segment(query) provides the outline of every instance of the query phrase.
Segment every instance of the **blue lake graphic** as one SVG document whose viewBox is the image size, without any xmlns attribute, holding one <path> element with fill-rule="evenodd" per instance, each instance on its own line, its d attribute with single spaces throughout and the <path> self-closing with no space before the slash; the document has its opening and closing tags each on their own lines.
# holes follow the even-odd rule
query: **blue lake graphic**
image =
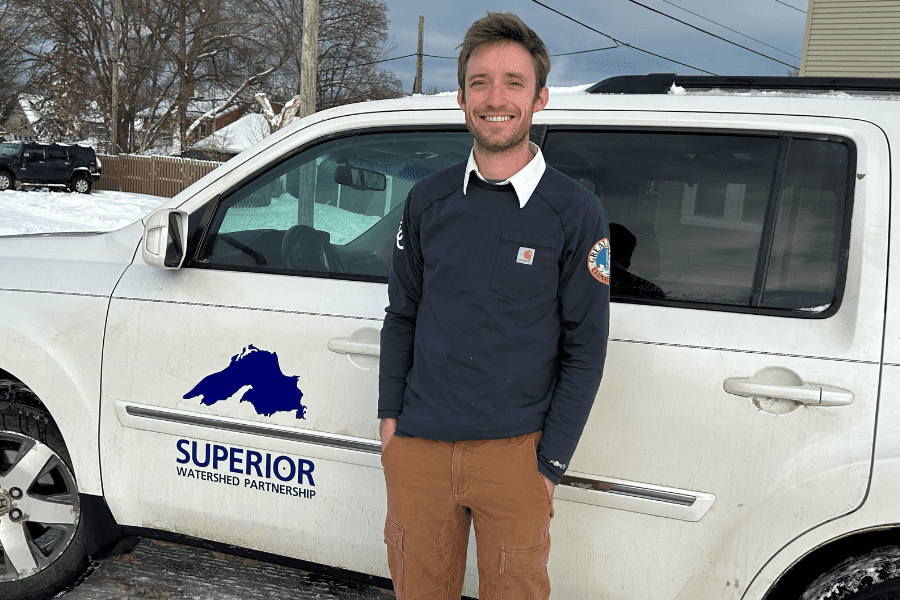
<svg viewBox="0 0 900 600">
<path fill-rule="evenodd" d="M 282 372 L 276 353 L 258 349 L 254 345 L 250 345 L 239 354 L 232 357 L 229 365 L 223 370 L 206 377 L 182 398 L 187 399 L 200 398 L 202 404 L 211 405 L 229 398 L 246 386 L 251 386 L 240 399 L 241 402 L 249 402 L 259 415 L 270 416 L 277 412 L 296 411 L 296 418 L 304 420 L 306 408 L 301 402 L 303 394 L 298 387 L 299 376 L 287 376 Z"/>
</svg>

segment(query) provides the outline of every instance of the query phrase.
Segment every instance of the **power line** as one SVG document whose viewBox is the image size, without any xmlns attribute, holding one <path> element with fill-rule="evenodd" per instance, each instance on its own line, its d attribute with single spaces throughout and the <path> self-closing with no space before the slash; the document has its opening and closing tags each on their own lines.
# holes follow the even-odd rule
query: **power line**
<svg viewBox="0 0 900 600">
<path fill-rule="evenodd" d="M 594 49 L 578 51 L 563 53 L 549 55 L 552 57 L 564 56 L 595 52 L 617 48 L 620 46 L 614 46 Z"/>
<path fill-rule="evenodd" d="M 533 2 L 557 14 L 599 34 L 613 41 L 619 46 L 625 46 L 646 54 L 654 56 L 676 64 L 690 68 L 694 70 L 712 75 L 716 75 L 715 73 L 684 63 L 675 60 L 643 49 L 628 43 L 618 40 L 613 37 L 577 20 L 572 17 L 553 8 L 537 0 L 530 0 Z"/>
<path fill-rule="evenodd" d="M 764 57 L 784 65 L 795 69 L 800 67 L 790 64 L 752 49 L 732 41 L 694 25 L 661 11 L 646 5 L 636 0 L 626 0 L 637 5 L 699 31 L 706 34 L 753 53 Z"/>
<path fill-rule="evenodd" d="M 545 4 L 537 0 L 531 0 L 541 6 L 566 18 L 611 40 L 618 45 L 622 43 L 611 36 L 596 29 L 588 25 Z"/>
<path fill-rule="evenodd" d="M 799 12 L 806 14 L 808 12 L 803 10 L 786 3 L 780 0 L 774 0 L 777 2 L 798 11 Z"/>
<path fill-rule="evenodd" d="M 417 56 L 417 53 L 412 53 L 410 54 L 363 63 L 354 64 L 347 67 L 350 68 L 364 66 L 408 58 Z M 607 47 L 591 49 L 550 55 L 552 57 L 557 57 L 601 51 L 617 48 L 620 45 Z M 458 60 L 458 57 L 432 55 L 428 54 L 422 54 L 423 57 L 452 60 Z"/>
<path fill-rule="evenodd" d="M 724 28 L 741 36 L 751 40 L 800 60 L 802 58 L 761 41 L 745 34 L 692 11 L 667 0 L 661 0 L 664 2 L 689 13 L 702 19 Z"/>
</svg>

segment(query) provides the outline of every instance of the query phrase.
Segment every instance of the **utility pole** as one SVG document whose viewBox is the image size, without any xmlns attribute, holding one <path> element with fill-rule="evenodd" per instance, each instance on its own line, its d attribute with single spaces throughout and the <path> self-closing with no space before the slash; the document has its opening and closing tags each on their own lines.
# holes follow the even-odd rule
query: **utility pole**
<svg viewBox="0 0 900 600">
<path fill-rule="evenodd" d="M 111 155 L 118 155 L 118 72 L 120 48 L 120 32 L 121 0 L 115 0 L 114 4 L 113 25 L 114 40 L 112 61 L 111 62 Z"/>
<path fill-rule="evenodd" d="M 315 112 L 316 100 L 317 68 L 317 47 L 319 12 L 319 0 L 303 0 L 303 12 L 300 87 L 300 106 L 299 113 L 302 118 Z"/>
<path fill-rule="evenodd" d="M 424 16 L 419 15 L 418 34 L 417 59 L 416 76 L 414 81 L 413 90 L 414 94 L 422 94 L 423 64 L 423 49 L 424 27 Z"/>
</svg>

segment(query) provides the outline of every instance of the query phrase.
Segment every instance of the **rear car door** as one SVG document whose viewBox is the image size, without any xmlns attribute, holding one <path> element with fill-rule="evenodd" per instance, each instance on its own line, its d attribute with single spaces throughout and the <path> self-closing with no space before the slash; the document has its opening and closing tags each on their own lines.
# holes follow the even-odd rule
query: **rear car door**
<svg viewBox="0 0 900 600">
<path fill-rule="evenodd" d="M 67 182 L 72 170 L 72 161 L 66 148 L 60 147 L 51 147 L 47 149 L 47 161 L 46 165 L 47 171 L 47 182 L 59 184 Z"/>
<path fill-rule="evenodd" d="M 668 115 L 664 126 L 651 114 L 611 112 L 595 118 L 596 127 L 550 128 L 544 149 L 546 159 L 596 193 L 604 202 L 611 223 L 612 297 L 610 343 L 602 386 L 580 444 L 558 492 L 550 566 L 558 596 L 601 598 L 605 600 L 739 598 L 763 564 L 793 538 L 815 526 L 854 510 L 864 501 L 868 483 L 876 413 L 886 278 L 886 141 L 882 132 L 871 124 L 838 120 L 759 116 Z"/>
<path fill-rule="evenodd" d="M 101 445 L 105 495 L 118 522 L 172 531 L 363 572 L 387 575 L 382 533 L 384 497 L 377 426 L 377 372 L 379 332 L 387 303 L 386 282 L 406 194 L 416 180 L 466 158 L 472 139 L 465 131 L 425 130 L 418 133 L 389 132 L 326 137 L 261 168 L 191 213 L 190 261 L 177 272 L 153 268 L 138 260 L 126 271 L 112 298 L 104 354 Z"/>
</svg>

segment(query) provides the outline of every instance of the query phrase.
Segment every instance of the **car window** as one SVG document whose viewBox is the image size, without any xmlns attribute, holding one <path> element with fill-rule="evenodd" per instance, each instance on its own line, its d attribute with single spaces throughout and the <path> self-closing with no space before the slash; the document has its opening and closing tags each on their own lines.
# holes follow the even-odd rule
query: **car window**
<svg viewBox="0 0 900 600">
<path fill-rule="evenodd" d="M 762 305 L 768 307 L 797 309 L 817 313 L 827 311 L 835 300 L 835 291 L 841 282 L 839 270 L 846 228 L 849 224 L 848 171 L 850 164 L 850 149 L 843 143 L 829 141 L 793 139 L 790 143 L 782 185 L 779 191 L 779 199 Z"/>
<path fill-rule="evenodd" d="M 23 155 L 24 162 L 36 162 L 45 160 L 45 151 L 42 149 L 35 149 L 26 149 Z"/>
<path fill-rule="evenodd" d="M 544 148 L 545 160 L 576 179 L 600 197 L 608 213 L 611 235 L 611 291 L 613 299 L 624 301 L 701 304 L 714 307 L 789 310 L 812 316 L 824 313 L 837 302 L 841 260 L 849 212 L 850 146 L 842 140 L 805 139 L 784 135 L 747 135 L 668 132 L 550 131 Z"/>
<path fill-rule="evenodd" d="M 432 173 L 466 159 L 472 144 L 471 135 L 463 131 L 433 131 L 417 133 L 390 133 L 353 136 L 329 141 L 308 149 L 270 168 L 222 199 L 217 208 L 193 266 L 312 275 L 385 278 L 390 274 L 392 251 L 407 194 L 415 182 Z"/>
<path fill-rule="evenodd" d="M 48 159 L 53 160 L 68 160 L 68 158 L 66 150 L 61 148 L 49 148 L 47 152 Z"/>
</svg>

